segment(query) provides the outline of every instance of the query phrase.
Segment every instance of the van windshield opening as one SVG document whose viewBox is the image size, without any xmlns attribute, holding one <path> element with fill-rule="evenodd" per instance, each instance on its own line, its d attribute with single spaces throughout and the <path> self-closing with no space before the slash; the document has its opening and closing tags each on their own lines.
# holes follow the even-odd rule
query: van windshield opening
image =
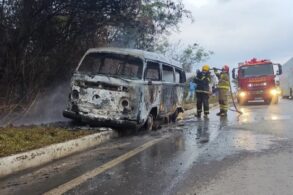
<svg viewBox="0 0 293 195">
<path fill-rule="evenodd" d="M 268 75 L 273 75 L 274 73 L 273 65 L 271 64 L 260 64 L 262 65 L 245 66 L 240 68 L 239 73 L 241 78 L 254 77 Z"/>
<path fill-rule="evenodd" d="M 143 61 L 139 58 L 138 58 L 128 55 L 115 54 L 107 53 L 89 53 L 84 59 L 78 69 L 78 72 L 80 72 L 93 75 L 99 74 L 116 77 L 120 77 L 130 79 L 142 79 Z"/>
</svg>

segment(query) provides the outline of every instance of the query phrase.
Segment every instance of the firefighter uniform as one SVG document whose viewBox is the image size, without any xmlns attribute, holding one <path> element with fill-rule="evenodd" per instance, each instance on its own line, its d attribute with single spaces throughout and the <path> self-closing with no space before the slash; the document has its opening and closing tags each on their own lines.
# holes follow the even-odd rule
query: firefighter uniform
<svg viewBox="0 0 293 195">
<path fill-rule="evenodd" d="M 209 85 L 211 81 L 211 76 L 209 71 L 209 67 L 208 65 L 204 65 L 202 71 L 198 71 L 194 81 L 197 85 L 196 93 L 197 103 L 197 117 L 201 117 L 202 110 L 203 112 L 204 110 L 204 116 L 207 117 L 209 113 L 209 98 L 210 92 Z"/>
<path fill-rule="evenodd" d="M 225 65 L 221 73 L 218 73 L 216 69 L 215 72 L 215 73 L 219 80 L 218 87 L 218 95 L 220 108 L 220 112 L 216 115 L 221 116 L 225 116 L 227 115 L 228 107 L 228 95 L 230 87 L 229 76 L 229 67 Z"/>
</svg>

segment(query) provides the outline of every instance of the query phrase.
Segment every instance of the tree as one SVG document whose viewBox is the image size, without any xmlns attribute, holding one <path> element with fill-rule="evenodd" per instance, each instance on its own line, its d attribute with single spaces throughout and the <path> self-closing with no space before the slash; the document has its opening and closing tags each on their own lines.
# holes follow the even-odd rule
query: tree
<svg viewBox="0 0 293 195">
<path fill-rule="evenodd" d="M 69 78 L 80 58 L 87 49 L 91 47 L 109 46 L 128 47 L 150 50 L 153 50 L 156 42 L 162 34 L 177 28 L 183 17 L 191 18 L 190 12 L 185 9 L 182 2 L 174 0 L 113 0 L 109 1 L 101 0 L 16 0 L 12 1 L 0 0 L 0 69 L 3 69 L 5 73 L 0 82 L 1 95 L 6 97 L 10 100 L 20 100 L 24 99 L 28 100 L 39 90 L 59 82 L 65 78 Z"/>
<path fill-rule="evenodd" d="M 157 44 L 155 50 L 175 60 L 179 61 L 182 65 L 185 71 L 189 72 L 193 70 L 191 69 L 196 66 L 196 65 L 205 61 L 209 59 L 209 57 L 214 54 L 213 53 L 212 51 L 207 51 L 197 43 L 185 45 L 180 41 L 176 43 L 170 43 L 165 37 L 162 41 Z"/>
</svg>

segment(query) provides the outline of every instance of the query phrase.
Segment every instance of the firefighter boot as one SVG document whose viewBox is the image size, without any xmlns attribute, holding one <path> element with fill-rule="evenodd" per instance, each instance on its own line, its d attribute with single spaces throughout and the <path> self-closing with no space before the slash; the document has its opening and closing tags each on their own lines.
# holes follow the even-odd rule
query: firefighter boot
<svg viewBox="0 0 293 195">
<path fill-rule="evenodd" d="M 207 119 L 208 119 L 208 114 L 204 114 L 204 118 Z"/>
<path fill-rule="evenodd" d="M 201 118 L 201 112 L 196 112 L 198 113 L 194 115 L 196 116 L 194 117 Z"/>
<path fill-rule="evenodd" d="M 221 110 L 220 111 L 220 112 L 216 114 L 217 116 L 226 117 L 227 115 L 227 111 Z"/>
<path fill-rule="evenodd" d="M 227 111 L 223 111 L 220 115 L 222 117 L 227 117 Z"/>
<path fill-rule="evenodd" d="M 221 111 L 215 115 L 219 116 L 223 115 L 221 114 L 225 112 L 223 110 L 219 110 Z"/>
</svg>

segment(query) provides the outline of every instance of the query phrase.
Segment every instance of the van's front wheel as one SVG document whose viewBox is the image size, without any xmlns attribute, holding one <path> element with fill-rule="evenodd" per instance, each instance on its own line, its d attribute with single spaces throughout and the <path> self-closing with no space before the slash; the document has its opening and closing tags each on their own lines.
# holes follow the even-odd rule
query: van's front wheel
<svg viewBox="0 0 293 195">
<path fill-rule="evenodd" d="M 154 124 L 154 118 L 152 114 L 149 114 L 149 115 L 145 124 L 145 129 L 146 131 L 150 131 L 153 130 Z"/>
</svg>

